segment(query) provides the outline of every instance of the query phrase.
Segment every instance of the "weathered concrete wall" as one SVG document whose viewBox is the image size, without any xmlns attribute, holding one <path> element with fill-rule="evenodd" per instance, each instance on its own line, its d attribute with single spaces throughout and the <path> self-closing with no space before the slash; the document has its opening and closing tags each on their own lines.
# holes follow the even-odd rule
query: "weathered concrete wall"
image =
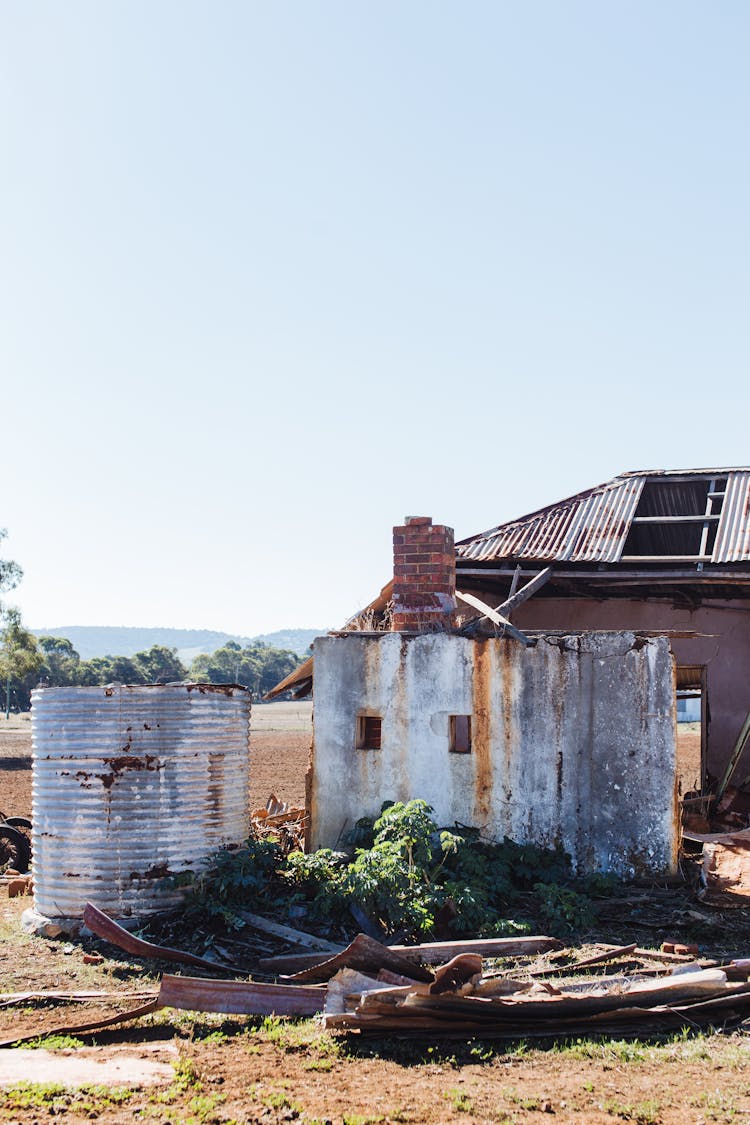
<svg viewBox="0 0 750 1125">
<path fill-rule="evenodd" d="M 500 639 L 477 642 L 443 633 L 408 637 L 396 634 L 323 637 L 315 641 L 314 772 L 311 797 L 312 847 L 332 846 L 360 816 L 378 814 L 383 801 L 421 797 L 434 807 L 439 823 L 479 826 L 492 837 L 564 846 L 580 871 L 609 870 L 624 874 L 671 871 L 676 864 L 675 719 L 673 660 L 666 638 L 640 640 L 630 633 L 577 635 L 541 639 L 533 649 Z M 382 716 L 382 745 L 380 750 L 355 749 L 358 714 Z M 449 716 L 472 715 L 472 749 L 467 755 L 449 752 Z"/>
<path fill-rule="evenodd" d="M 590 599 L 558 599 L 534 597 L 517 609 L 513 616 L 514 623 L 521 629 L 555 630 L 559 629 L 656 631 L 662 629 L 693 631 L 704 635 L 692 638 L 672 638 L 671 645 L 678 663 L 685 665 L 706 665 L 710 717 L 707 752 L 709 769 L 714 777 L 721 776 L 750 706 L 750 602 L 717 603 L 693 609 L 675 607 L 670 603 L 647 602 L 625 599 L 609 599 L 598 602 Z M 736 776 L 740 778 L 750 773 L 750 748 L 744 754 Z M 496 596 L 489 592 L 478 595 L 493 605 L 497 603 Z"/>
</svg>

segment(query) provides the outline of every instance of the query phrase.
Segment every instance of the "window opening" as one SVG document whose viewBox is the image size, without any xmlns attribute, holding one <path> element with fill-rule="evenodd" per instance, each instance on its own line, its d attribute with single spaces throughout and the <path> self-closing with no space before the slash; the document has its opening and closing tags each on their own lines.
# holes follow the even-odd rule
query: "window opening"
<svg viewBox="0 0 750 1125">
<path fill-rule="evenodd" d="M 471 717 L 468 715 L 451 715 L 449 718 L 449 750 L 453 753 L 470 753 L 471 749 Z"/>
<path fill-rule="evenodd" d="M 381 749 L 381 730 L 382 718 L 378 716 L 366 715 L 359 715 L 357 721 L 357 728 L 356 745 L 357 749 L 373 750 L 377 750 Z"/>
</svg>

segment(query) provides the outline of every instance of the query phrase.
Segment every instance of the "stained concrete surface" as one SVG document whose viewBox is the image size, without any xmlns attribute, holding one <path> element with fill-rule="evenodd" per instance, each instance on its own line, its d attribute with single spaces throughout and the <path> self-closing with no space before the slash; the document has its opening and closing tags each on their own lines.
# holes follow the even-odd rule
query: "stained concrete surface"
<svg viewBox="0 0 750 1125">
<path fill-rule="evenodd" d="M 25 1083 L 54 1083 L 70 1088 L 94 1085 L 113 1087 L 137 1087 L 171 1082 L 176 1072 L 168 1060 L 169 1056 L 177 1057 L 177 1049 L 171 1045 L 139 1046 L 136 1053 L 132 1048 L 80 1048 L 75 1050 L 53 1051 L 41 1049 L 7 1049 L 0 1051 L 0 1086 L 10 1087 Z M 154 1057 L 158 1053 L 162 1058 Z"/>
</svg>

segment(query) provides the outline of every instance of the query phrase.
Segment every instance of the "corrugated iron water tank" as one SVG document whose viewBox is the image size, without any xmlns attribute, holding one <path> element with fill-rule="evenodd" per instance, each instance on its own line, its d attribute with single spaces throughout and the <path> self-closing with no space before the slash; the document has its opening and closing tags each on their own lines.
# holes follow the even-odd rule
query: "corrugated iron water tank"
<svg viewBox="0 0 750 1125">
<path fill-rule="evenodd" d="M 180 892 L 163 883 L 166 876 L 200 868 L 205 857 L 225 844 L 242 842 L 248 831 L 248 799 L 250 692 L 237 686 L 180 684 L 144 686 L 115 684 L 106 686 L 37 689 L 32 693 L 33 799 L 32 865 L 35 909 L 45 916 L 79 917 L 87 900 L 119 917 L 163 910 L 180 901 Z"/>
</svg>

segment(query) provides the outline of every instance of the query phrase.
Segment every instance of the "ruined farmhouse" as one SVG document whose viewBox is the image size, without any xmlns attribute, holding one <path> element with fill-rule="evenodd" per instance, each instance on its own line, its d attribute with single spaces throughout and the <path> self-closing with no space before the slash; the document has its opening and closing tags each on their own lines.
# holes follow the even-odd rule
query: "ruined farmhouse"
<svg viewBox="0 0 750 1125">
<path fill-rule="evenodd" d="M 273 690 L 304 694 L 315 687 L 315 730 L 309 790 L 312 846 L 333 845 L 359 816 L 377 812 L 383 800 L 428 799 L 442 822 L 476 826 L 491 835 L 565 846 L 580 870 L 605 869 L 627 874 L 675 870 L 682 806 L 701 811 L 731 790 L 741 807 L 750 764 L 744 753 L 750 713 L 750 468 L 632 472 L 454 544 L 452 530 L 419 516 L 394 529 L 394 576 L 376 599 L 343 629 L 315 641 L 314 657 Z M 700 702 L 701 753 L 692 774 L 680 759 L 676 714 L 677 694 L 692 693 Z"/>
</svg>

